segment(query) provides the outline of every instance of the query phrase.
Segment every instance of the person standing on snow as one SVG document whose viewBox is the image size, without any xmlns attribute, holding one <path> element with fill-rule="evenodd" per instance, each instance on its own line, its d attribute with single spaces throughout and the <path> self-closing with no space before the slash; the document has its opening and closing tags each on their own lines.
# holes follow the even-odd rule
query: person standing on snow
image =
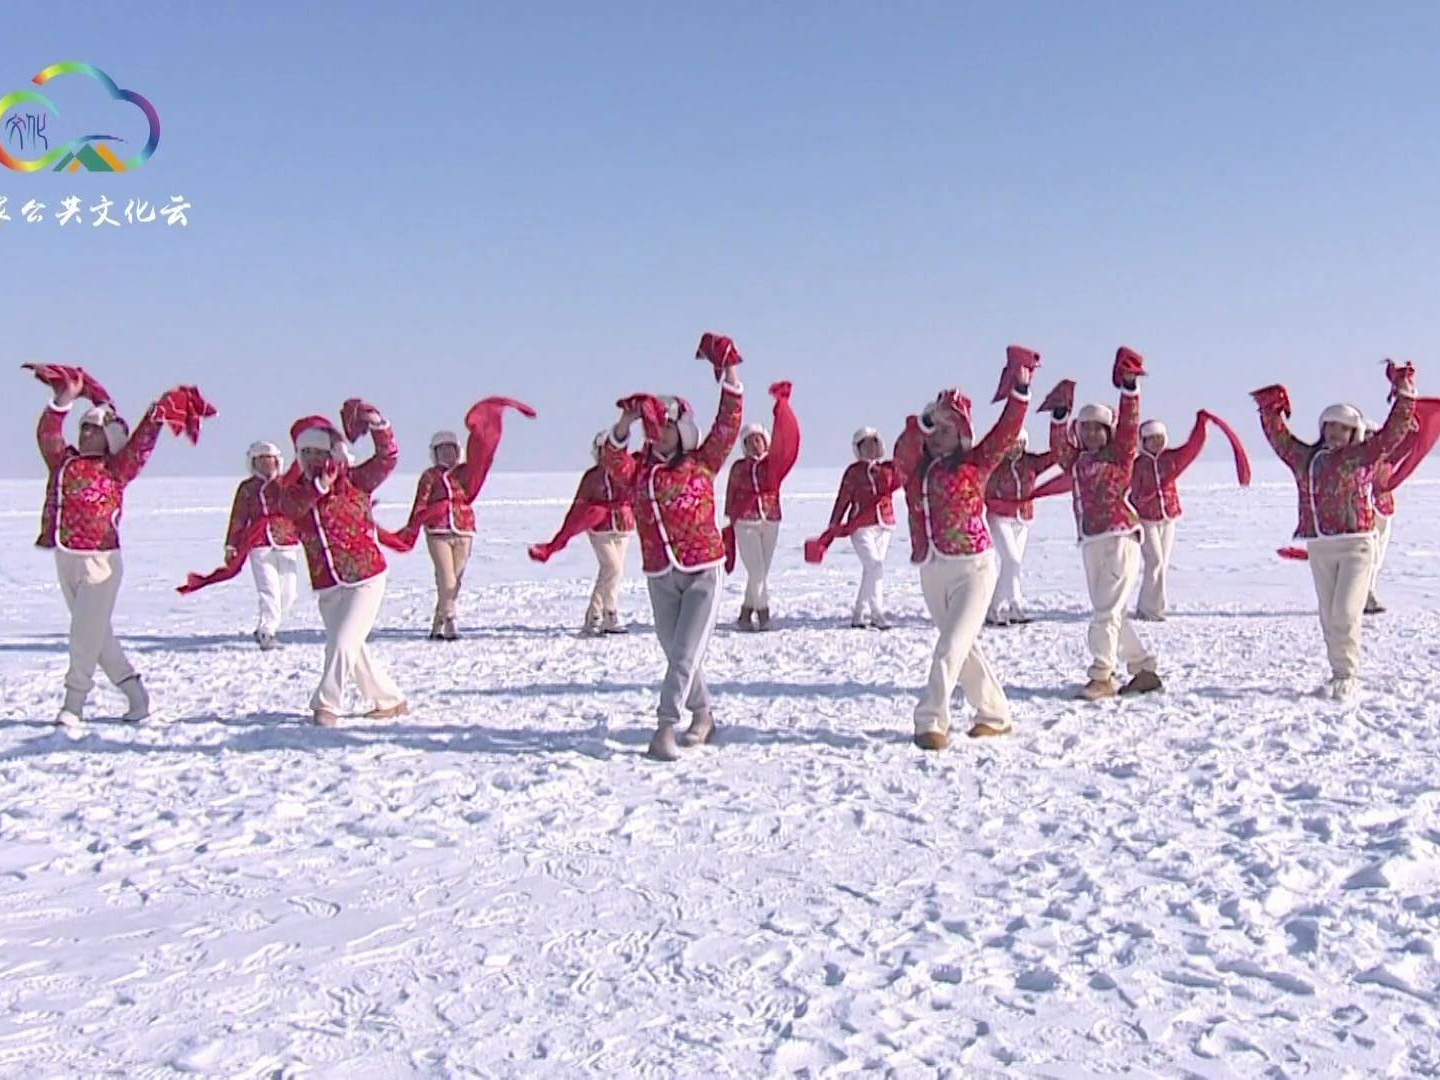
<svg viewBox="0 0 1440 1080">
<path fill-rule="evenodd" d="M 560 529 L 552 540 L 529 548 L 531 560 L 543 563 L 565 547 L 571 539 L 582 533 L 587 534 L 597 562 L 597 576 L 584 617 L 581 634 L 588 637 L 628 633 L 618 614 L 619 592 L 628 544 L 636 529 L 629 493 L 620 491 L 612 481 L 601 463 L 602 448 L 611 435 L 608 430 L 597 433 L 592 444 L 593 465 L 583 473 L 569 509 Z"/>
<path fill-rule="evenodd" d="M 1364 610 L 1366 615 L 1383 613 L 1386 609 L 1378 598 L 1378 579 L 1386 557 L 1392 533 L 1394 516 L 1397 510 L 1395 493 L 1390 487 L 1395 465 L 1387 458 L 1377 463 L 1374 474 L 1373 489 L 1373 503 L 1376 516 L 1376 551 L 1370 586 Z M 1373 438 L 1379 434 L 1380 426 L 1367 422 L 1366 427 L 1367 438 Z"/>
<path fill-rule="evenodd" d="M 861 565 L 862 575 L 852 612 L 851 627 L 859 630 L 871 626 L 882 631 L 890 627 L 883 605 L 883 583 L 884 563 L 896 522 L 892 490 L 885 486 L 889 465 L 880 461 L 885 450 L 879 433 L 874 427 L 861 427 L 852 437 L 852 450 L 856 459 L 843 473 L 830 519 L 830 529 L 848 528 L 851 541 Z"/>
<path fill-rule="evenodd" d="M 37 431 L 38 448 L 49 473 L 38 546 L 54 551 L 61 591 L 70 612 L 69 657 L 64 699 L 55 723 L 72 730 L 81 724 L 97 664 L 126 698 L 125 721 L 138 722 L 150 716 L 148 691 L 115 637 L 111 621 L 123 574 L 119 529 L 125 491 L 149 460 L 164 424 L 189 428 L 192 438 L 198 436 L 200 418 L 215 414 L 192 387 L 179 387 L 158 398 L 132 432 L 118 414 L 107 393 L 80 369 L 36 364 L 34 373 L 54 389 L 54 398 L 41 415 Z M 68 446 L 63 433 L 64 420 L 81 393 L 89 395 L 94 405 L 81 416 L 78 445 Z"/>
<path fill-rule="evenodd" d="M 720 383 L 720 400 L 715 423 L 702 442 L 693 407 L 682 398 L 635 395 L 618 403 L 622 413 L 601 451 L 601 463 L 614 488 L 628 495 L 634 508 L 656 632 L 667 661 L 657 708 L 657 726 L 647 751 L 652 758 L 664 761 L 678 760 L 681 746 L 697 746 L 711 741 L 716 729 L 703 672 L 704 661 L 722 597 L 725 548 L 716 520 L 714 481 L 738 439 L 743 411 L 743 390 L 735 370 L 741 359 L 731 339 L 705 334 L 699 352 L 711 362 Z M 642 421 L 646 440 L 638 453 L 627 452 L 630 430 L 637 420 Z M 674 730 L 683 709 L 691 712 L 691 723 L 678 742 Z"/>
<path fill-rule="evenodd" d="M 310 702 L 316 725 L 334 728 L 344 710 L 346 688 L 352 681 L 368 707 L 367 718 L 381 720 L 406 715 L 409 711 L 404 694 L 375 659 L 366 642 L 376 620 L 385 592 L 387 565 L 376 538 L 376 526 L 372 512 L 372 494 L 393 471 L 398 461 L 398 447 L 389 423 L 373 406 L 356 402 L 355 415 L 359 433 L 370 432 L 376 450 L 370 459 L 352 467 L 345 438 L 325 416 L 300 418 L 291 428 L 300 473 L 281 485 L 280 509 L 297 525 L 327 638 L 322 678 Z"/>
<path fill-rule="evenodd" d="M 986 490 L 986 521 L 1000 560 L 1000 576 L 986 621 L 991 626 L 1022 625 L 1030 622 L 1021 587 L 1021 577 L 1030 524 L 1034 516 L 1034 495 L 1037 478 L 1055 463 L 1054 452 L 1028 453 L 1028 434 L 1022 428 L 1008 449 L 1004 460 L 990 475 Z"/>
<path fill-rule="evenodd" d="M 794 463 L 799 445 L 798 423 L 789 403 L 789 384 L 778 384 L 770 389 L 775 396 L 774 419 L 778 451 L 771 454 L 772 433 L 759 423 L 746 426 L 742 434 L 743 457 L 733 463 L 729 474 L 724 511 L 728 521 L 727 552 L 732 545 L 746 569 L 747 581 L 737 627 L 745 631 L 769 629 L 771 620 L 768 579 L 777 544 L 782 516 L 780 488 Z M 733 564 L 733 557 L 727 557 L 727 571 Z M 786 387 L 783 395 L 775 392 L 779 386 Z"/>
<path fill-rule="evenodd" d="M 1145 374 L 1142 356 L 1123 346 L 1117 352 L 1111 380 L 1120 391 L 1119 415 L 1103 404 L 1087 404 L 1070 421 L 1075 384 L 1066 379 L 1053 390 L 1041 407 L 1052 414 L 1049 444 L 1059 466 L 1069 475 L 1079 543 L 1093 611 L 1087 637 L 1092 656 L 1087 682 L 1078 695 L 1084 700 L 1096 701 L 1116 695 L 1115 679 L 1123 663 L 1130 677 L 1118 691 L 1126 696 L 1161 690 L 1156 659 L 1139 636 L 1126 612 L 1127 599 L 1140 574 L 1140 521 L 1128 497 L 1139 447 L 1140 405 L 1138 379 Z"/>
<path fill-rule="evenodd" d="M 1140 517 L 1142 567 L 1140 588 L 1135 618 L 1143 621 L 1164 622 L 1168 603 L 1168 572 L 1175 539 L 1176 523 L 1183 514 L 1176 481 L 1201 453 L 1207 437 L 1204 412 L 1198 415 L 1188 440 L 1178 448 L 1168 449 L 1168 430 L 1161 420 L 1148 420 L 1140 426 L 1141 446 L 1131 479 L 1130 500 Z"/>
<path fill-rule="evenodd" d="M 284 460 L 278 445 L 264 441 L 251 443 L 246 455 L 247 477 L 236 489 L 226 534 L 225 557 L 227 562 L 237 557 L 244 538 L 252 526 L 263 520 L 263 537 L 250 549 L 248 558 L 256 587 L 259 611 L 256 629 L 252 636 L 262 651 L 276 648 L 280 626 L 296 600 L 299 576 L 299 538 L 295 525 L 278 512 L 279 482 Z"/>
<path fill-rule="evenodd" d="M 428 640 L 458 641 L 459 634 L 456 622 L 458 596 L 470 555 L 477 522 L 472 503 L 476 494 L 467 491 L 459 437 L 452 431 L 439 431 L 432 436 L 429 446 L 431 465 L 419 477 L 410 515 L 411 522 L 423 518 L 435 522 L 424 526 L 427 548 L 434 570 L 437 599 Z"/>
<path fill-rule="evenodd" d="M 1320 696 L 1346 702 L 1357 694 L 1363 612 L 1372 586 L 1377 547 L 1375 510 L 1372 495 L 1377 467 L 1400 447 L 1414 424 L 1416 407 L 1413 365 L 1386 365 L 1394 404 L 1385 423 L 1373 439 L 1364 439 L 1364 419 L 1354 406 L 1343 404 L 1331 405 L 1320 414 L 1320 442 L 1306 443 L 1292 435 L 1287 422 L 1291 409 L 1287 390 L 1278 384 L 1253 392 L 1266 439 L 1296 479 L 1300 519 L 1294 536 L 1307 542 L 1303 557 L 1308 557 L 1319 605 L 1319 615 L 1332 676 L 1320 689 Z"/>
</svg>

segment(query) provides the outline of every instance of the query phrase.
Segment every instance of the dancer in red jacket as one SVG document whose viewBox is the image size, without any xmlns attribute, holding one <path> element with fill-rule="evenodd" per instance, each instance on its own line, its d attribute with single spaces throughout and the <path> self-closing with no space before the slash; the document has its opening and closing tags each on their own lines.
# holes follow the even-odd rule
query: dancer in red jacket
<svg viewBox="0 0 1440 1080">
<path fill-rule="evenodd" d="M 1021 584 L 1021 576 L 1030 523 L 1034 516 L 1033 497 L 1038 477 L 1054 464 L 1054 452 L 1028 453 L 1028 434 L 1022 429 L 1009 447 L 1004 461 L 991 473 L 986 492 L 987 523 L 1000 560 L 1000 578 L 987 617 L 988 625 L 1001 626 L 1028 623 Z"/>
<path fill-rule="evenodd" d="M 1118 691 L 1129 696 L 1161 689 L 1156 659 L 1140 638 L 1126 612 L 1126 601 L 1140 574 L 1139 519 L 1128 497 L 1139 447 L 1140 405 L 1138 379 L 1145 374 L 1142 357 L 1126 347 L 1118 349 L 1111 380 L 1120 391 L 1119 415 L 1103 404 L 1086 404 L 1069 424 L 1075 383 L 1065 380 L 1048 396 L 1041 409 L 1051 411 L 1050 445 L 1059 466 L 1070 476 L 1074 511 L 1093 612 L 1087 637 L 1092 659 L 1081 697 L 1091 702 L 1116 695 L 1114 679 L 1123 664 L 1131 678 Z"/>
<path fill-rule="evenodd" d="M 429 639 L 451 641 L 460 638 L 456 622 L 458 597 L 476 529 L 476 519 L 472 503 L 478 492 L 467 491 L 459 437 L 453 431 L 439 431 L 432 436 L 429 446 L 431 465 L 419 477 L 410 515 L 412 522 L 427 518 L 436 522 L 424 527 L 428 552 L 434 568 L 437 598 Z"/>
<path fill-rule="evenodd" d="M 1168 428 L 1159 420 L 1146 421 L 1141 427 L 1141 447 L 1131 479 L 1130 500 L 1140 518 L 1142 533 L 1141 545 L 1142 565 L 1141 583 L 1135 617 L 1143 621 L 1164 622 L 1168 601 L 1168 571 L 1175 539 L 1176 523 L 1183 514 L 1176 481 L 1196 459 L 1204 447 L 1206 436 L 1206 414 L 1201 411 L 1186 442 L 1176 449 L 1168 449 Z"/>
<path fill-rule="evenodd" d="M 711 741 L 715 730 L 711 699 L 703 676 L 703 663 L 721 600 L 725 547 L 716 520 L 714 481 L 738 439 L 743 411 L 742 388 L 735 370 L 741 359 L 730 339 L 706 334 L 699 352 L 711 363 L 720 382 L 720 401 L 715 423 L 702 442 L 693 408 L 684 399 L 636 395 L 620 401 L 621 415 L 601 452 L 601 464 L 614 487 L 632 499 L 656 630 L 667 661 L 657 709 L 658 724 L 647 751 L 651 757 L 669 762 L 680 754 L 674 729 L 684 709 L 693 717 L 679 744 L 694 746 Z M 637 454 L 626 451 L 630 430 L 637 420 L 644 422 L 645 444 Z"/>
<path fill-rule="evenodd" d="M 227 562 L 236 557 L 248 531 L 263 520 L 263 533 L 258 543 L 251 548 L 248 559 L 256 587 L 259 610 L 257 625 L 252 636 L 262 651 L 275 649 L 281 623 L 294 604 L 298 591 L 300 545 L 295 525 L 278 513 L 279 481 L 283 467 L 283 458 L 278 446 L 265 440 L 251 443 L 246 455 L 247 477 L 236 489 L 226 535 L 225 558 Z"/>
<path fill-rule="evenodd" d="M 1396 509 L 1396 496 L 1390 485 L 1394 472 L 1394 463 L 1387 457 L 1375 466 L 1373 487 L 1374 491 L 1373 500 L 1376 517 L 1376 551 L 1370 586 L 1364 611 L 1367 615 L 1383 613 L 1386 609 L 1378 598 L 1378 579 L 1388 552 Z M 1366 438 L 1375 438 L 1380 432 L 1379 425 L 1366 421 Z"/>
<path fill-rule="evenodd" d="M 770 433 L 762 424 L 752 423 L 743 430 L 741 440 L 743 456 L 732 464 L 726 489 L 725 514 L 735 532 L 737 552 L 748 576 L 737 625 L 740 630 L 768 630 L 770 623 L 768 578 L 776 547 L 782 518 L 779 488 L 763 482 L 770 445 Z"/>
<path fill-rule="evenodd" d="M 63 704 L 55 721 L 68 729 L 80 726 L 97 664 L 127 699 L 126 721 L 139 722 L 150 714 L 148 691 L 115 637 L 111 621 L 123 573 L 119 530 L 125 491 L 149 461 L 163 426 L 188 427 L 193 438 L 198 435 L 200 418 L 214 413 L 192 387 L 178 387 L 157 400 L 131 432 L 102 388 L 80 369 L 38 364 L 32 370 L 53 389 L 54 399 L 41 414 L 36 437 L 48 476 L 38 547 L 54 550 L 61 591 L 70 612 L 69 659 Z M 68 446 L 63 432 L 64 420 L 81 394 L 88 394 L 94 404 L 81 418 L 78 445 Z"/>
<path fill-rule="evenodd" d="M 1376 468 L 1402 444 L 1412 427 L 1416 409 L 1413 365 L 1387 366 L 1394 402 L 1386 422 L 1373 439 L 1363 439 L 1363 417 L 1352 405 L 1330 405 L 1320 416 L 1320 441 L 1313 444 L 1301 441 L 1289 431 L 1290 402 L 1284 386 L 1270 386 L 1254 393 L 1266 439 L 1295 477 L 1299 500 L 1299 522 L 1294 536 L 1304 540 L 1319 603 L 1319 614 L 1332 675 L 1320 691 L 1321 696 L 1343 701 L 1353 698 L 1358 689 L 1363 610 L 1372 584 L 1376 550 L 1376 517 L 1372 494 Z"/>
<path fill-rule="evenodd" d="M 851 446 L 856 459 L 843 473 L 830 519 L 830 529 L 846 528 L 862 569 L 862 576 L 852 612 L 851 627 L 861 629 L 871 626 L 884 631 L 890 624 L 883 605 L 883 581 L 884 563 L 896 522 L 892 490 L 886 487 L 889 463 L 883 463 L 884 446 L 878 431 L 872 427 L 862 427 L 853 434 Z"/>
<path fill-rule="evenodd" d="M 629 542 L 635 531 L 635 519 L 628 492 L 622 491 L 614 484 L 601 463 L 602 450 L 611 435 L 608 430 L 597 433 L 592 445 L 593 465 L 583 473 L 562 526 L 550 542 L 530 546 L 529 556 L 542 564 L 565 547 L 571 539 L 583 533 L 587 534 L 597 562 L 597 575 L 585 614 L 582 629 L 583 636 L 624 634 L 628 632 L 618 615 L 619 592 Z"/>
<path fill-rule="evenodd" d="M 345 438 L 325 416 L 300 418 L 291 428 L 300 474 L 288 478 L 281 488 L 280 510 L 296 524 L 327 635 L 323 675 L 310 703 L 316 725 L 333 728 L 344 711 L 346 685 L 353 682 L 368 708 L 366 717 L 385 720 L 409 713 L 403 693 L 376 660 L 366 644 L 384 597 L 387 565 L 376 538 L 376 527 L 372 512 L 372 494 L 393 471 L 398 461 L 398 448 L 390 426 L 375 407 L 357 402 L 354 411 L 359 435 L 369 431 L 376 450 L 371 458 L 352 467 Z"/>
</svg>

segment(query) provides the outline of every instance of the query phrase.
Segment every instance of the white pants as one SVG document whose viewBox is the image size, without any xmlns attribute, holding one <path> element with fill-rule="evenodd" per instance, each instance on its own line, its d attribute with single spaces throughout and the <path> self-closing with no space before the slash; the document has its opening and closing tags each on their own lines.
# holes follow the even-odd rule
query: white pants
<svg viewBox="0 0 1440 1080">
<path fill-rule="evenodd" d="M 1384 563 L 1391 537 L 1394 517 L 1377 514 L 1377 523 L 1374 562 L 1369 590 L 1370 595 L 1375 595 L 1378 583 L 1378 578 Z"/>
<path fill-rule="evenodd" d="M 947 732 L 950 725 L 949 699 L 958 681 L 969 704 L 976 710 L 976 720 L 1004 727 L 1010 720 L 1009 703 L 978 642 L 999 573 L 993 551 L 981 555 L 954 559 L 931 558 L 920 570 L 923 598 L 939 632 L 925 692 L 913 715 L 916 733 Z"/>
<path fill-rule="evenodd" d="M 385 592 L 385 575 L 353 587 L 333 587 L 317 594 L 319 611 L 326 630 L 326 645 L 323 675 L 311 702 L 312 709 L 343 714 L 346 686 L 353 682 L 361 698 L 372 708 L 390 708 L 404 701 L 403 693 L 374 658 L 366 643 L 379 611 Z"/>
<path fill-rule="evenodd" d="M 69 633 L 69 667 L 63 683 L 67 690 L 83 698 L 93 687 L 97 663 L 112 683 L 118 685 L 136 674 L 113 634 L 111 620 L 123 574 L 123 564 L 119 551 L 76 553 L 57 550 L 55 554 L 59 583 L 71 617 Z"/>
<path fill-rule="evenodd" d="M 1167 576 L 1175 539 L 1176 524 L 1173 519 L 1160 522 L 1142 522 L 1141 552 L 1143 565 L 1137 608 L 1137 614 L 1151 618 L 1164 617 L 1168 605 Z"/>
<path fill-rule="evenodd" d="M 851 542 L 861 565 L 862 575 L 853 611 L 853 618 L 858 619 L 863 617 L 867 610 L 872 618 L 879 619 L 884 617 L 883 596 L 883 583 L 884 563 L 893 531 L 890 527 L 875 525 L 857 529 L 851 536 Z"/>
<path fill-rule="evenodd" d="M 1019 610 L 1023 608 L 1024 599 L 1021 587 L 1021 573 L 1028 540 L 1029 526 L 1023 519 L 987 514 L 987 521 L 999 560 L 999 580 L 990 608 L 990 615 L 997 616 L 1004 610 Z"/>
<path fill-rule="evenodd" d="M 769 611 L 768 576 L 777 545 L 780 523 L 772 521 L 734 521 L 737 553 L 746 570 L 747 578 L 743 605 L 757 611 Z"/>
<path fill-rule="evenodd" d="M 662 723 L 678 723 L 682 708 L 693 712 L 709 710 L 711 702 L 703 675 L 704 660 L 716 621 L 723 592 L 723 566 L 691 573 L 672 568 L 664 574 L 647 577 L 656 633 L 668 662 L 661 686 L 657 714 Z"/>
<path fill-rule="evenodd" d="M 1087 636 L 1092 661 L 1088 674 L 1091 680 L 1106 681 L 1118 673 L 1122 664 L 1132 676 L 1143 670 L 1156 671 L 1156 658 L 1146 649 L 1126 611 L 1126 602 L 1140 574 L 1140 545 L 1132 535 L 1106 537 L 1085 542 L 1081 549 L 1093 614 Z"/>
<path fill-rule="evenodd" d="M 631 534 L 623 532 L 602 533 L 590 532 L 588 537 L 598 564 L 597 576 L 585 615 L 586 622 L 598 622 L 604 614 L 617 612 L 620 583 L 623 577 L 625 556 Z"/>
<path fill-rule="evenodd" d="M 1337 678 L 1352 678 L 1358 674 L 1361 648 L 1360 640 L 1363 613 L 1373 575 L 1376 547 L 1374 535 L 1310 540 L 1307 545 L 1310 565 L 1318 599 L 1320 620 L 1333 676 Z"/>
<path fill-rule="evenodd" d="M 251 550 L 248 560 L 257 591 L 258 607 L 257 633 L 273 635 L 278 632 L 284 619 L 295 602 L 298 590 L 299 568 L 298 549 L 270 547 Z"/>
</svg>

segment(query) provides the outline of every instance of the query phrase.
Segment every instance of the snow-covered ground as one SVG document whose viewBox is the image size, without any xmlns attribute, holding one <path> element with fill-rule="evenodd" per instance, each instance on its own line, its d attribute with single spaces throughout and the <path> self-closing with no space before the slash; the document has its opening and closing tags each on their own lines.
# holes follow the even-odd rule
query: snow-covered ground
<svg viewBox="0 0 1440 1080">
<path fill-rule="evenodd" d="M 322 732 L 302 722 L 322 650 L 314 602 L 303 594 L 284 651 L 262 657 L 245 638 L 253 616 L 249 576 L 190 599 L 172 593 L 183 572 L 215 564 L 233 480 L 142 479 L 131 491 L 125 526 L 127 577 L 115 623 L 150 683 L 159 715 L 139 728 L 100 718 L 75 741 L 50 729 L 65 662 L 65 616 L 49 557 L 33 550 L 40 482 L 0 483 L 0 1074 L 577 1075 L 934 1074 L 1278 1076 L 1440 1074 L 1440 708 L 1434 689 L 1440 646 L 1440 485 L 1417 479 L 1405 492 L 1383 593 L 1392 611 L 1367 623 L 1364 697 L 1347 708 L 1307 696 L 1325 675 L 1308 569 L 1273 556 L 1294 525 L 1293 487 L 1273 471 L 1243 494 L 1208 460 L 1187 478 L 1170 622 L 1147 630 L 1162 649 L 1166 694 L 1087 707 L 1070 697 L 1083 673 L 1083 581 L 1064 500 L 1041 507 L 1027 578 L 1039 622 L 984 637 L 1016 704 L 1016 734 L 927 756 L 910 745 L 911 709 L 933 645 L 901 530 L 888 565 L 895 631 L 853 632 L 845 623 L 858 568 L 846 544 L 819 569 L 802 564 L 799 541 L 822 524 L 838 469 L 796 473 L 773 588 L 779 628 L 765 637 L 718 632 L 708 666 L 724 740 L 667 767 L 643 759 L 659 662 L 634 549 L 623 603 L 638 632 L 622 640 L 575 638 L 592 568 L 584 543 L 538 569 L 523 554 L 558 523 L 574 477 L 496 475 L 479 509 L 484 537 L 465 584 L 463 644 L 426 642 L 432 584 L 424 551 L 396 559 L 374 646 L 411 696 L 413 717 Z M 383 488 L 383 518 L 400 521 L 410 477 Z M 118 716 L 119 694 L 103 688 L 91 711 Z"/>
</svg>

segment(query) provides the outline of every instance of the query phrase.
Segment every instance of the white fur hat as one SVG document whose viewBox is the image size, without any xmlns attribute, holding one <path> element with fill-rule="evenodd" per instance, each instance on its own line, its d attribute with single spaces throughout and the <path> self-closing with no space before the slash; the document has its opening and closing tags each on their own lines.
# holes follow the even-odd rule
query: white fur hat
<svg viewBox="0 0 1440 1080">
<path fill-rule="evenodd" d="M 740 443 L 743 448 L 747 440 L 754 435 L 759 435 L 764 439 L 768 449 L 770 441 L 770 434 L 768 430 L 764 425 L 757 423 L 750 423 L 742 430 L 740 438 Z"/>
<path fill-rule="evenodd" d="M 94 405 L 82 414 L 80 420 L 82 428 L 87 425 L 101 428 L 105 434 L 108 452 L 113 455 L 123 449 L 128 441 L 129 433 L 128 425 L 121 419 L 111 404 Z"/>
<path fill-rule="evenodd" d="M 284 458 L 280 448 L 275 444 L 264 440 L 253 442 L 248 448 L 246 454 L 246 471 L 255 474 L 254 462 L 256 458 L 263 456 L 274 456 L 279 460 L 282 470 L 284 465 Z"/>
<path fill-rule="evenodd" d="M 852 450 L 857 460 L 860 459 L 859 447 L 862 442 L 872 438 L 881 443 L 883 453 L 884 444 L 879 431 L 875 427 L 865 426 L 856 430 L 852 437 Z"/>
<path fill-rule="evenodd" d="M 300 432 L 294 439 L 294 444 L 297 451 L 313 449 L 332 451 L 340 440 L 336 439 L 331 429 L 318 427 L 310 427 Z"/>
<path fill-rule="evenodd" d="M 1115 421 L 1113 410 L 1107 405 L 1092 402 L 1081 407 L 1075 415 L 1075 424 L 1091 422 L 1099 423 L 1113 430 Z"/>
<path fill-rule="evenodd" d="M 1357 434 L 1357 441 L 1363 440 L 1365 433 L 1365 420 L 1360 411 L 1352 405 L 1340 403 L 1329 406 L 1324 409 L 1320 417 L 1320 427 L 1323 433 L 1324 426 L 1328 423 L 1336 423 L 1353 429 Z"/>
<path fill-rule="evenodd" d="M 1162 421 L 1156 420 L 1148 420 L 1141 425 L 1140 433 L 1141 439 L 1159 437 L 1168 445 L 1168 429 Z"/>
<path fill-rule="evenodd" d="M 598 464 L 601 458 L 601 453 L 604 445 L 610 437 L 611 432 L 608 430 L 602 430 L 596 434 L 592 441 L 592 458 Z"/>
<path fill-rule="evenodd" d="M 665 396 L 660 399 L 665 405 L 667 420 L 676 424 L 679 433 L 681 447 L 684 452 L 691 452 L 698 448 L 700 441 L 700 433 L 694 417 L 694 410 L 685 399 L 674 396 Z"/>
<path fill-rule="evenodd" d="M 438 448 L 445 445 L 453 445 L 459 450 L 461 445 L 458 437 L 453 431 L 441 430 L 433 434 L 429 443 L 429 452 L 432 464 L 438 464 L 437 453 Z"/>
</svg>

